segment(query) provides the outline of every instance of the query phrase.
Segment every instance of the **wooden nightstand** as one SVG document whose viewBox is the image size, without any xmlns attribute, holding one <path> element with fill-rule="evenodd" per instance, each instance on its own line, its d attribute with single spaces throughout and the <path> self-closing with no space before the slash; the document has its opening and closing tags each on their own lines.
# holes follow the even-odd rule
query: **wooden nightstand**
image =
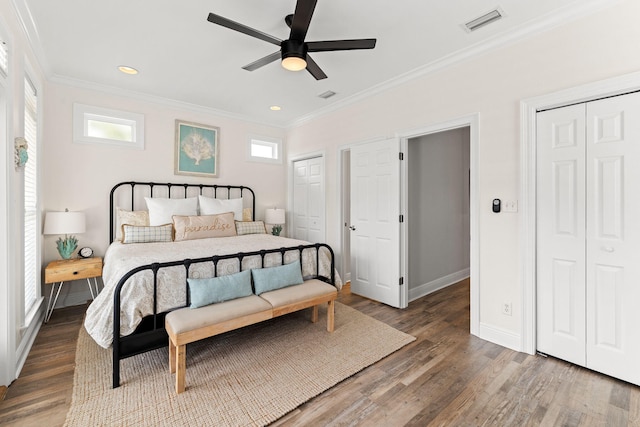
<svg viewBox="0 0 640 427">
<path fill-rule="evenodd" d="M 45 324 L 49 320 L 53 311 L 64 282 L 67 281 L 86 279 L 93 300 L 99 292 L 97 278 L 102 275 L 102 270 L 103 260 L 99 257 L 81 258 L 65 260 L 58 260 L 50 262 L 45 269 L 45 284 L 53 283 L 45 317 Z M 90 278 L 93 279 L 95 287 L 95 295 L 92 285 Z M 57 291 L 55 291 L 57 283 L 58 287 Z M 55 299 L 53 297 L 55 292 Z"/>
</svg>

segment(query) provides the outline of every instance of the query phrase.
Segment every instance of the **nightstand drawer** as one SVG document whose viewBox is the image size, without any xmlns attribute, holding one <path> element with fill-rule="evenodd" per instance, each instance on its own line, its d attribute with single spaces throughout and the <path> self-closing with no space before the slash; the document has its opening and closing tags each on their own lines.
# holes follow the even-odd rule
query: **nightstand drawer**
<svg viewBox="0 0 640 427">
<path fill-rule="evenodd" d="M 45 270 L 45 283 L 51 283 L 89 278 L 98 277 L 102 275 L 102 258 L 96 257 L 97 258 L 77 259 L 53 261 L 49 264 Z"/>
</svg>

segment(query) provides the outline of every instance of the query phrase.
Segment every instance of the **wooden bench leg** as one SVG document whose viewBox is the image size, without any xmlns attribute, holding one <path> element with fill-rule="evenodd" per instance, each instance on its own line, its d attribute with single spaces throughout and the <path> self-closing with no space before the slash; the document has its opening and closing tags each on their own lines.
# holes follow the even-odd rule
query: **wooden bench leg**
<svg viewBox="0 0 640 427">
<path fill-rule="evenodd" d="M 327 330 L 328 332 L 332 332 L 334 331 L 335 311 L 335 301 L 331 299 L 328 303 L 327 314 Z"/>
<path fill-rule="evenodd" d="M 185 391 L 186 364 L 186 345 L 176 346 L 176 393 L 181 393 Z"/>
<path fill-rule="evenodd" d="M 176 347 L 173 343 L 170 337 L 169 339 L 169 364 L 170 372 L 171 374 L 175 373 L 176 365 Z"/>
<path fill-rule="evenodd" d="M 312 323 L 316 323 L 318 321 L 319 315 L 319 307 L 320 306 L 316 305 L 312 307 L 311 321 Z"/>
</svg>

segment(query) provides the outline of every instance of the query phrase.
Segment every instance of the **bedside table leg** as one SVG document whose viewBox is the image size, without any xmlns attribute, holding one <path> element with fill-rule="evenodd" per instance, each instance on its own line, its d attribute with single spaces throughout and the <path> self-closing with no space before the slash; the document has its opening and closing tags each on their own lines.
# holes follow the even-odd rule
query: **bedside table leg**
<svg viewBox="0 0 640 427">
<path fill-rule="evenodd" d="M 52 299 L 54 292 L 56 283 L 53 283 L 47 308 L 47 312 L 45 318 L 45 324 L 49 321 L 56 304 L 60 292 L 64 283 L 65 282 L 59 282 L 57 292 L 55 293 L 55 297 L 52 301 Z"/>
<path fill-rule="evenodd" d="M 92 300 L 95 300 L 95 296 L 97 296 L 97 280 L 95 283 L 96 288 L 96 292 L 94 296 L 94 293 L 92 285 L 90 278 L 85 279 L 87 280 L 88 285 L 92 298 Z M 95 278 L 94 279 L 95 281 Z"/>
</svg>

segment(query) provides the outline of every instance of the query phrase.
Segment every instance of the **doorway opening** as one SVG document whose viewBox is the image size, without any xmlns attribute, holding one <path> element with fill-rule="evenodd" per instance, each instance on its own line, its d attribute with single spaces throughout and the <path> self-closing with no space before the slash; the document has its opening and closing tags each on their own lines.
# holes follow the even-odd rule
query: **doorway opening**
<svg viewBox="0 0 640 427">
<path fill-rule="evenodd" d="M 468 126 L 409 138 L 407 146 L 407 208 L 406 212 L 407 242 L 407 272 L 408 300 L 412 301 L 460 281 L 469 277 L 470 269 L 470 128 Z"/>
<path fill-rule="evenodd" d="M 406 215 L 407 220 L 399 223 L 400 247 L 399 254 L 388 254 L 400 258 L 401 279 L 397 287 L 400 298 L 400 308 L 406 308 L 410 300 L 420 297 L 420 292 L 427 291 L 424 295 L 445 286 L 447 281 L 452 284 L 467 276 L 471 278 L 470 295 L 471 333 L 478 336 L 480 332 L 480 301 L 479 297 L 480 281 L 478 273 L 479 269 L 479 240 L 478 225 L 479 219 L 478 184 L 478 132 L 479 114 L 473 114 L 448 121 L 400 133 L 395 136 L 405 160 L 400 160 L 400 206 L 401 218 Z M 466 218 L 468 241 L 468 266 L 459 268 L 453 273 L 448 273 L 449 277 L 439 281 L 429 280 L 421 284 L 428 284 L 425 288 L 419 287 L 410 295 L 410 260 L 409 251 L 414 250 L 410 246 L 410 206 L 409 176 L 411 167 L 408 158 L 414 150 L 409 148 L 409 143 L 414 144 L 422 137 L 459 130 L 460 134 L 465 132 L 468 164 L 465 176 L 468 205 L 467 213 L 462 214 Z M 353 160 L 351 153 L 352 148 L 364 143 L 346 145 L 339 148 L 339 155 L 341 218 L 340 224 L 341 246 L 341 266 L 340 273 L 345 280 L 353 279 L 350 258 L 352 250 L 351 231 L 352 218 L 351 205 L 352 196 L 351 191 L 352 183 L 350 165 Z M 414 215 L 414 221 L 421 221 L 419 213 Z"/>
</svg>

